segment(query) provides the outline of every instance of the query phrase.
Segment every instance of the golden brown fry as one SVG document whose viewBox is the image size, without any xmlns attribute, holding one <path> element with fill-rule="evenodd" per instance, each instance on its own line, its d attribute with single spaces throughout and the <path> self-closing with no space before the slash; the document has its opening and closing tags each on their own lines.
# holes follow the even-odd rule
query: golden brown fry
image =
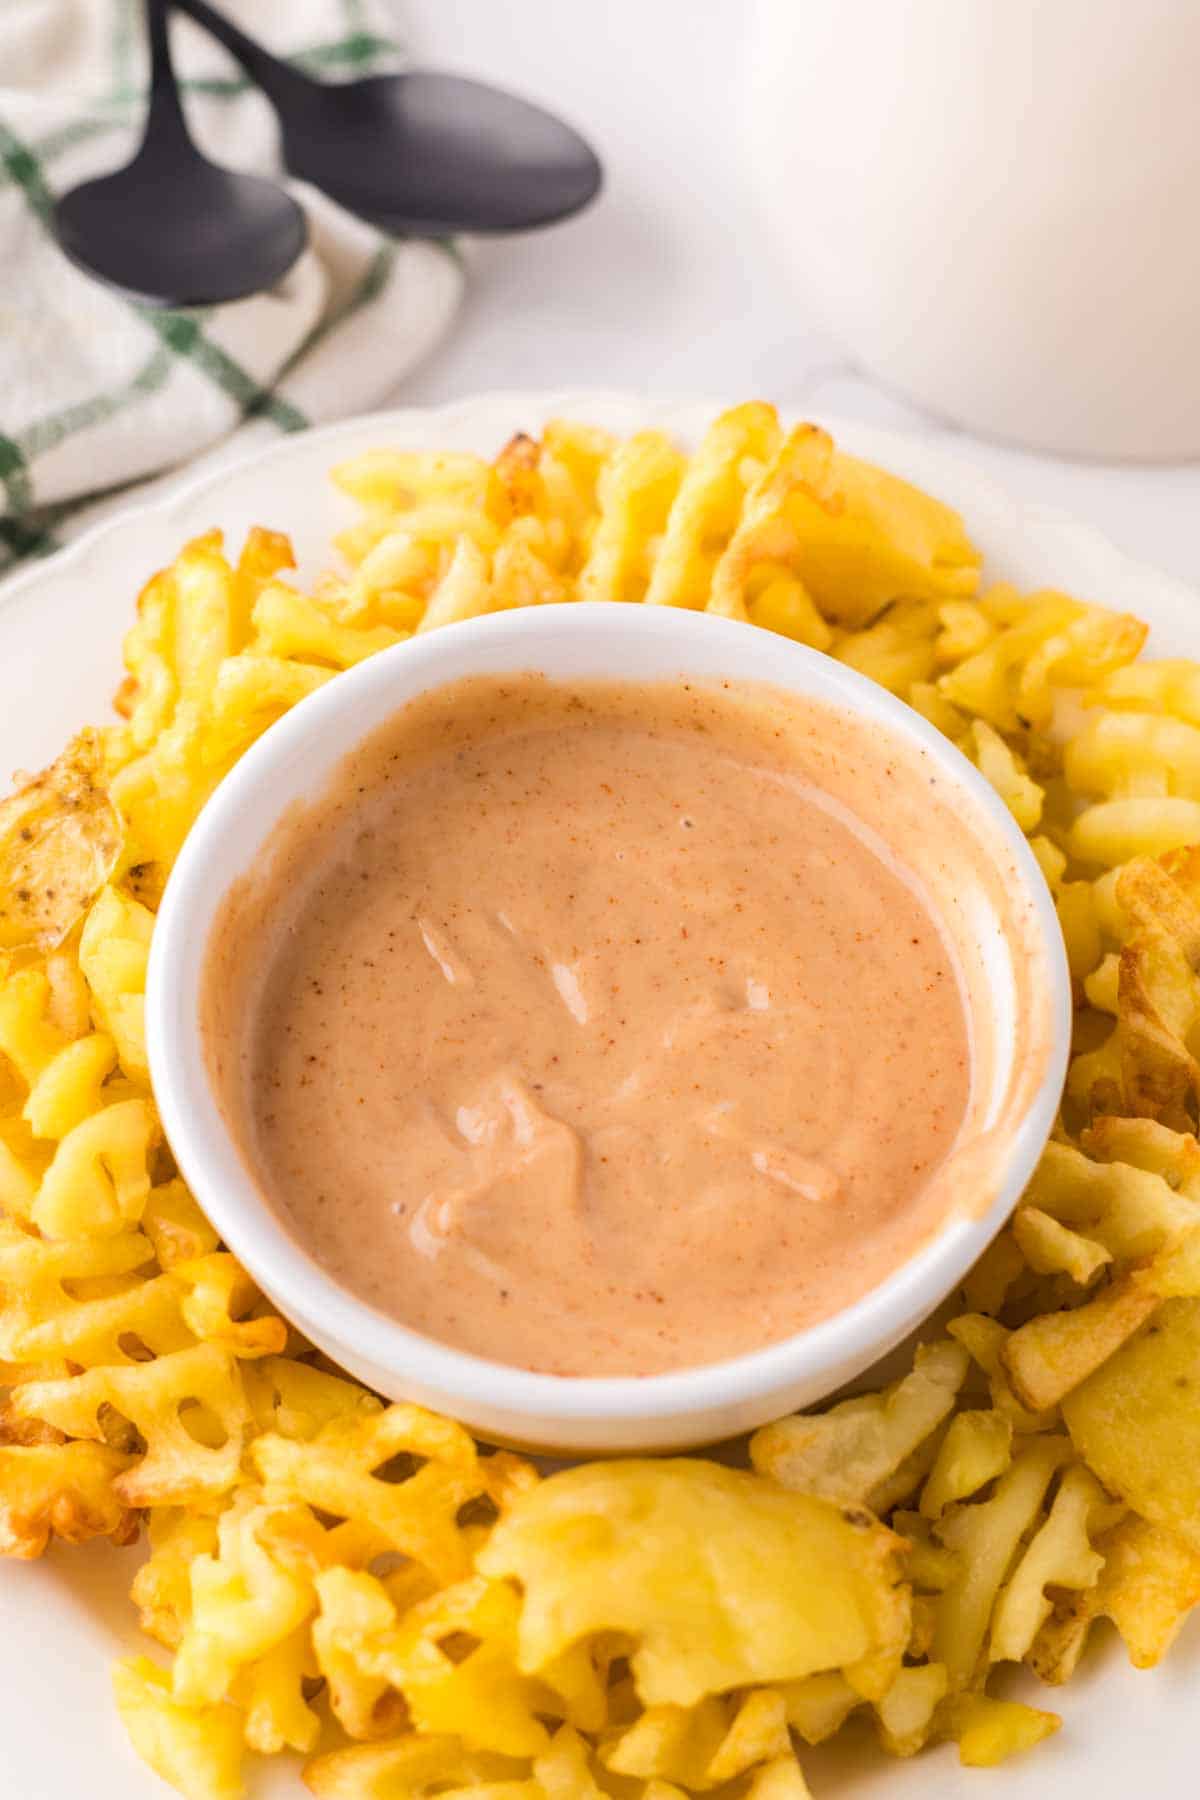
<svg viewBox="0 0 1200 1800">
<path fill-rule="evenodd" d="M 1105 1163 L 1118 1162 L 1162 1176 L 1171 1189 L 1194 1201 L 1200 1201 L 1200 1143 L 1191 1133 L 1175 1133 L 1155 1121 L 1142 1118 L 1102 1117 L 1096 1118 L 1081 1139 L 1082 1147 L 1090 1157 Z"/>
<path fill-rule="evenodd" d="M 747 619 L 753 581 L 764 576 L 789 576 L 808 592 L 799 562 L 809 537 L 801 533 L 791 515 L 792 505 L 804 503 L 822 517 L 836 517 L 842 509 L 832 484 L 833 442 L 815 425 L 801 425 L 793 429 L 759 473 L 747 492 L 741 515 L 713 569 L 707 609 L 722 616 Z"/>
<path fill-rule="evenodd" d="M 947 1718 L 948 1734 L 958 1742 L 961 1763 L 974 1767 L 992 1767 L 1005 1760 L 1011 1755 L 1033 1747 L 1061 1728 L 1062 1720 L 1058 1715 L 1038 1710 L 1018 1702 L 1000 1700 L 981 1694 L 964 1698 L 954 1703 Z"/>
<path fill-rule="evenodd" d="M 962 1345 L 986 1376 L 993 1408 L 1011 1421 L 1014 1431 L 1023 1434 L 1052 1430 L 1058 1422 L 1057 1408 L 1033 1412 L 1021 1404 L 1014 1391 L 1003 1360 L 1002 1352 L 1013 1330 L 994 1317 L 976 1314 L 967 1314 L 948 1322 L 947 1331 L 954 1340 Z"/>
<path fill-rule="evenodd" d="M 500 1784 L 504 1800 L 541 1800 L 540 1791 L 525 1776 L 526 1765 L 506 1758 L 466 1750 L 456 1737 L 432 1737 L 410 1734 L 380 1744 L 358 1745 L 317 1756 L 304 1770 L 304 1781 L 316 1800 L 392 1800 L 396 1795 L 421 1800 L 430 1795 Z"/>
<path fill-rule="evenodd" d="M 1131 1515 L 1098 1540 L 1097 1547 L 1104 1557 L 1104 1566 L 1092 1597 L 1092 1613 L 1109 1617 L 1120 1632 L 1132 1663 L 1138 1668 L 1154 1667 L 1168 1651 L 1188 1614 L 1200 1603 L 1200 1552 L 1175 1532 Z"/>
<path fill-rule="evenodd" d="M 912 1372 L 883 1394 L 846 1401 L 821 1414 L 795 1415 L 760 1430 L 750 1442 L 753 1466 L 789 1487 L 838 1502 L 862 1502 L 904 1462 L 950 1413 L 967 1372 L 968 1356 L 957 1344 L 944 1341 L 919 1348 Z"/>
<path fill-rule="evenodd" d="M 1054 1406 L 1097 1369 L 1146 1322 L 1158 1305 L 1158 1297 L 1130 1276 L 1110 1285 L 1083 1307 L 1034 1317 L 1008 1338 L 1000 1355 L 1021 1403 L 1037 1412 Z"/>
<path fill-rule="evenodd" d="M 1134 1667 L 1151 1668 L 1166 1654 L 1189 1612 L 1200 1603 L 1200 1552 L 1171 1529 L 1130 1514 L 1096 1539 L 1096 1550 L 1104 1559 L 1096 1584 L 1075 1594 L 1061 1594 L 1026 1658 L 1041 1680 L 1059 1686 L 1073 1674 L 1095 1618 L 1108 1616 L 1117 1627 Z"/>
<path fill-rule="evenodd" d="M 191 1567 L 196 1557 L 213 1552 L 217 1546 L 217 1519 L 206 1513 L 193 1513 L 184 1508 L 156 1508 L 150 1512 L 147 1531 L 152 1552 L 134 1577 L 130 1595 L 139 1610 L 139 1621 L 144 1632 L 169 1648 L 176 1649 L 191 1618 Z"/>
<path fill-rule="evenodd" d="M 1039 1436 L 1026 1440 L 988 1499 L 951 1508 L 938 1524 L 936 1535 L 957 1558 L 956 1570 L 936 1601 L 932 1656 L 947 1667 L 951 1691 L 959 1691 L 973 1683 L 985 1661 L 985 1643 L 995 1603 L 1018 1545 L 1039 1516 L 1047 1490 L 1058 1469 L 1071 1457 L 1071 1446 L 1059 1436 Z"/>
<path fill-rule="evenodd" d="M 999 1599 L 992 1622 L 988 1651 L 990 1661 L 1020 1661 L 1026 1656 L 1053 1607 L 1046 1589 L 1060 1592 L 1094 1588 L 1104 1565 L 1104 1557 L 1093 1545 L 1093 1539 L 1114 1509 L 1090 1470 L 1078 1465 L 1065 1470 L 1046 1518 L 1021 1555 Z"/>
<path fill-rule="evenodd" d="M 948 1691 L 948 1673 L 943 1663 L 928 1662 L 902 1668 L 888 1692 L 875 1705 L 876 1720 L 882 1745 L 889 1754 L 902 1758 L 914 1756 L 928 1740 L 934 1728 L 937 1712 Z"/>
<path fill-rule="evenodd" d="M 243 1723 L 241 1712 L 230 1706 L 188 1707 L 172 1697 L 169 1674 L 144 1656 L 117 1665 L 112 1676 L 117 1710 L 136 1749 L 149 1766 L 188 1800 L 242 1800 Z"/>
<path fill-rule="evenodd" d="M 348 1520 L 360 1520 L 372 1526 L 392 1549 L 424 1565 L 440 1582 L 462 1578 L 469 1570 L 469 1554 L 456 1518 L 468 1502 L 486 1495 L 500 1503 L 513 1472 L 509 1462 L 479 1457 L 472 1439 L 462 1427 L 412 1406 L 397 1405 L 373 1414 L 335 1418 L 306 1443 L 269 1432 L 253 1441 L 250 1455 L 260 1478 L 273 1496 L 299 1500 Z M 381 1479 L 376 1472 L 401 1455 L 423 1462 L 403 1481 Z"/>
<path fill-rule="evenodd" d="M 137 1533 L 137 1515 L 116 1492 L 116 1480 L 129 1465 L 130 1459 L 102 1444 L 72 1443 L 0 1444 L 0 1554 L 29 1558 L 40 1556 L 53 1534 L 73 1544 L 104 1534 L 124 1543 Z"/>
<path fill-rule="evenodd" d="M 25 781 L 12 796 L 0 802 L 0 950 L 55 947 L 70 933 L 110 874 L 122 847 L 121 823 L 107 791 L 104 746 L 99 733 L 84 730 L 46 771 Z"/>
<path fill-rule="evenodd" d="M 1066 1398 L 1062 1412 L 1076 1449 L 1109 1489 L 1146 1518 L 1173 1530 L 1200 1548 L 1200 1299 L 1177 1299 L 1164 1302 L 1149 1323 Z"/>
<path fill-rule="evenodd" d="M 1031 1205 L 1022 1205 L 1014 1216 L 1012 1227 L 1014 1238 L 1028 1266 L 1040 1275 L 1065 1274 L 1081 1287 L 1089 1287 L 1103 1267 L 1112 1260 L 1111 1254 L 1104 1246 L 1063 1225 L 1056 1218 Z"/>
<path fill-rule="evenodd" d="M 132 1427 L 146 1448 L 114 1480 L 114 1491 L 129 1507 L 204 1503 L 227 1492 L 236 1483 L 249 1416 L 234 1357 L 216 1346 L 201 1344 L 127 1366 L 97 1368 L 63 1380 L 28 1382 L 16 1390 L 5 1415 L 17 1421 L 40 1420 L 78 1439 L 103 1441 L 110 1410 Z"/>
<path fill-rule="evenodd" d="M 936 1520 L 951 1506 L 971 1496 L 1004 1472 L 1011 1460 L 1013 1435 L 1012 1419 L 995 1411 L 962 1411 L 953 1418 L 920 1496 L 920 1514 L 925 1519 Z"/>
<path fill-rule="evenodd" d="M 744 511 L 748 487 L 776 453 L 782 435 L 774 408 L 753 401 L 722 414 L 714 421 L 689 462 L 671 509 L 645 597 L 648 604 L 706 608 L 717 564 Z"/>
<path fill-rule="evenodd" d="M 1180 1191 L 1180 1173 L 1172 1182 L 1160 1167 L 1138 1166 L 1136 1141 L 1126 1132 L 1130 1161 L 1116 1154 L 1095 1161 L 1067 1143 L 1053 1142 L 1047 1145 L 1034 1176 L 1023 1198 L 1022 1211 L 1033 1208 L 1083 1237 L 1119 1264 L 1141 1263 L 1185 1238 L 1200 1221 L 1200 1211 L 1194 1199 Z M 1130 1125 L 1164 1133 L 1156 1142 L 1160 1158 L 1170 1158 L 1179 1139 L 1146 1121 L 1126 1121 Z M 1091 1260 L 1096 1252 L 1081 1248 L 1081 1254 Z M 1118 1147 L 1110 1131 L 1107 1138 L 1114 1149 Z M 1097 1128 L 1083 1136 L 1096 1139 Z M 1142 1163 L 1149 1154 L 1143 1147 Z M 1050 1242 L 1043 1236 L 1043 1248 Z"/>
<path fill-rule="evenodd" d="M 599 512 L 586 561 L 578 577 L 579 599 L 601 601 L 634 601 L 644 599 L 651 578 L 656 550 L 684 473 L 685 460 L 661 433 L 648 431 L 638 434 L 617 448 L 602 469 L 597 484 Z"/>
</svg>

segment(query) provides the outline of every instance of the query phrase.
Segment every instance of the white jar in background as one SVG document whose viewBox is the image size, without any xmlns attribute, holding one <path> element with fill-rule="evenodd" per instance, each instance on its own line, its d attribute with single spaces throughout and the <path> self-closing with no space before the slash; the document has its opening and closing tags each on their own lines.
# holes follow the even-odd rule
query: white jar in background
<svg viewBox="0 0 1200 1800">
<path fill-rule="evenodd" d="M 746 128 L 752 181 L 798 291 L 868 371 L 924 406 L 978 432 L 1052 450 L 1098 456 L 1170 459 L 1200 455 L 1200 0 L 759 0 L 749 65 Z"/>
</svg>

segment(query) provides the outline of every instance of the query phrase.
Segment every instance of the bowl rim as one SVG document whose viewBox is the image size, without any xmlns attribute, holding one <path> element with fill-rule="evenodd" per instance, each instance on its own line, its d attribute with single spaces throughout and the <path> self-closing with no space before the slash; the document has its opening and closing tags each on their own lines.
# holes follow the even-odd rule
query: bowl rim
<svg viewBox="0 0 1200 1800">
<path fill-rule="evenodd" d="M 207 801 L 188 833 L 166 886 L 152 937 L 146 988 L 146 1034 L 152 1086 L 164 1130 L 181 1172 L 223 1241 L 287 1316 L 344 1345 L 350 1359 L 365 1360 L 470 1411 L 477 1399 L 515 1418 L 585 1425 L 680 1421 L 759 1399 L 852 1361 L 863 1368 L 936 1308 L 1009 1218 L 1037 1162 L 1058 1112 L 1069 1053 L 1072 1006 L 1070 975 L 1052 896 L 1028 843 L 1001 798 L 963 754 L 917 712 L 869 678 L 815 650 L 742 622 L 679 609 L 571 602 L 485 615 L 398 643 L 343 672 L 292 707 L 249 747 Z M 242 868 L 222 868 L 221 847 L 229 823 L 269 785 L 272 774 L 334 718 L 353 713 L 359 696 L 386 686 L 397 663 L 429 678 L 409 686 L 409 698 L 459 676 L 437 672 L 470 637 L 481 647 L 512 644 L 518 652 L 549 626 L 604 635 L 629 629 L 684 643 L 696 631 L 743 645 L 749 632 L 770 652 L 770 668 L 756 679 L 866 714 L 931 756 L 943 774 L 968 793 L 996 830 L 1022 879 L 1049 981 L 1050 1030 L 1044 1075 L 1012 1135 L 1003 1178 L 989 1207 L 977 1217 L 952 1216 L 884 1281 L 838 1313 L 786 1338 L 736 1357 L 651 1375 L 565 1376 L 531 1371 L 455 1348 L 414 1330 L 343 1288 L 289 1233 L 254 1182 L 223 1119 L 206 1070 L 189 982 L 178 971 L 198 966 L 216 908 Z M 344 744 L 327 757 L 330 772 L 353 745 Z M 513 673 L 531 668 L 529 652 L 510 664 Z M 808 681 L 789 682 L 788 669 L 807 673 Z"/>
</svg>

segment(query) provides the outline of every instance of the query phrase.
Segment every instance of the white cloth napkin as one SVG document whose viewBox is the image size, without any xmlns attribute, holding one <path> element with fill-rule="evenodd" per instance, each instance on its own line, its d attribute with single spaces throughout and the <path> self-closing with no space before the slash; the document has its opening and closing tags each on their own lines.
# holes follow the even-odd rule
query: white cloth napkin
<svg viewBox="0 0 1200 1800">
<path fill-rule="evenodd" d="M 369 408 L 383 400 L 440 335 L 461 296 L 461 262 L 453 245 L 389 239 L 302 183 L 289 184 L 308 212 L 311 243 L 287 277 L 271 292 L 220 308 L 157 312 L 107 290 L 71 266 L 57 249 L 46 223 L 53 196 L 128 159 L 140 138 L 147 64 L 141 0 L 0 0 L 0 568 L 53 549 L 112 504 L 124 504 L 131 484 L 209 453 L 213 460 L 238 454 L 259 438 Z M 261 40 L 323 78 L 336 79 L 403 66 L 391 0 L 221 0 L 225 11 Z M 278 171 L 274 113 L 225 52 L 185 18 L 172 21 L 172 43 L 194 137 L 213 159 L 258 172 Z"/>
</svg>

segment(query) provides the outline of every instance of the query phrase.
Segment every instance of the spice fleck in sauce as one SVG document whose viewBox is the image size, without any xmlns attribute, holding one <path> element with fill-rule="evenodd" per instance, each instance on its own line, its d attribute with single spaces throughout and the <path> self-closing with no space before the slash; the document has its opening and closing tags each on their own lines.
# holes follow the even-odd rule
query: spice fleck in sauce
<svg viewBox="0 0 1200 1800">
<path fill-rule="evenodd" d="M 771 690 L 707 685 L 556 684 L 535 675 L 455 683 L 412 704 L 344 764 L 327 793 L 278 828 L 265 875 L 234 890 L 215 931 L 206 971 L 208 1052 L 248 1164 L 298 1241 L 347 1288 L 422 1333 L 506 1363 L 561 1374 L 650 1374 L 752 1351 L 832 1314 L 884 1279 L 937 1227 L 947 1204 L 930 1186 L 963 1124 L 971 1086 L 968 1021 L 951 949 L 918 884 L 885 841 L 889 787 L 915 776 L 863 725 L 854 767 L 830 755 L 829 713 Z"/>
</svg>

